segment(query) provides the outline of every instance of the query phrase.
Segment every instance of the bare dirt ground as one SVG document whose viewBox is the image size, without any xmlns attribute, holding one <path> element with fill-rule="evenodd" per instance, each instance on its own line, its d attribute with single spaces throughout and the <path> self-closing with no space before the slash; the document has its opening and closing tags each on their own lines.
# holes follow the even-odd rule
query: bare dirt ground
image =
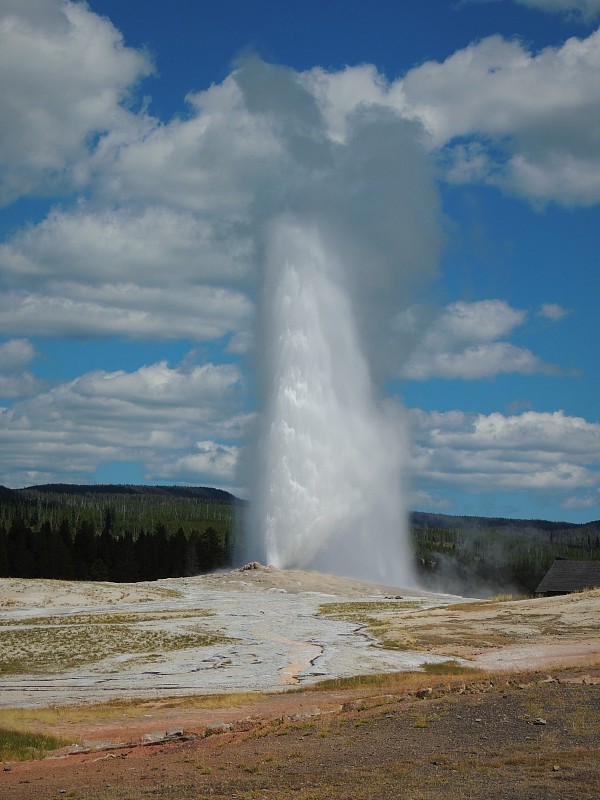
<svg viewBox="0 0 600 800">
<path fill-rule="evenodd" d="M 96 800 L 224 798 L 282 800 L 436 798 L 564 800 L 600 797 L 600 590 L 559 598 L 486 603 L 405 591 L 312 574 L 263 569 L 126 587 L 38 582 L 0 582 L 0 645 L 3 631 L 63 628 L 63 617 L 86 614 L 87 627 L 107 624 L 104 619 L 90 623 L 90 614 L 126 614 L 121 625 L 131 625 L 131 614 L 143 612 L 142 628 L 162 629 L 168 624 L 182 631 L 201 622 L 237 641 L 155 655 L 158 675 L 144 677 L 131 661 L 97 658 L 85 667 L 86 680 L 77 685 L 74 671 L 0 675 L 0 726 L 17 713 L 8 706 L 22 706 L 18 725 L 61 735 L 81 744 L 42 761 L 8 764 L 0 773 L 0 797 L 10 800 L 48 800 L 62 797 Z M 390 672 L 390 677 L 354 687 L 321 689 L 314 685 L 320 678 Z M 479 669 L 461 674 L 414 672 L 425 663 L 442 663 L 451 658 Z M 96 702 L 103 680 L 112 687 L 107 697 L 122 704 L 81 708 L 87 694 Z M 211 666 L 186 675 L 183 685 L 173 686 L 177 673 L 206 657 Z M 48 697 L 79 704 L 52 711 Z M 234 690 L 247 693 L 202 699 L 199 694 Z M 192 691 L 185 691 L 191 674 L 199 678 Z M 118 685 L 110 683 L 110 670 L 117 670 Z M 39 689 L 44 680 L 54 688 L 48 693 Z M 211 610 L 212 618 L 188 615 Z M 136 675 L 149 686 L 135 687 Z M 375 637 L 393 649 L 381 649 Z M 125 698 L 139 698 L 128 708 Z M 164 689 L 166 673 L 172 680 Z"/>
</svg>

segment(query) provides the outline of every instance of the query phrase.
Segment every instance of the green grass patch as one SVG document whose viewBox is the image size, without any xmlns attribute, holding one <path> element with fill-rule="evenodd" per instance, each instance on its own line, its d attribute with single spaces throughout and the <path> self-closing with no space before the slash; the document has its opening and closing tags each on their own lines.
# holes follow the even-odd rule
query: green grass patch
<svg viewBox="0 0 600 800">
<path fill-rule="evenodd" d="M 146 654 L 153 659 L 159 654 L 176 650 L 198 648 L 232 641 L 229 637 L 207 631 L 198 626 L 190 627 L 187 631 L 175 632 L 165 631 L 125 624 L 112 624 L 96 623 L 59 626 L 21 627 L 0 630 L 0 675 L 59 673 L 117 655 Z"/>
<path fill-rule="evenodd" d="M 388 636 L 391 626 L 390 615 L 399 612 L 421 611 L 423 607 L 421 600 L 386 600 L 384 601 L 361 601 L 342 603 L 324 603 L 319 608 L 318 613 L 323 616 L 342 621 L 350 621 L 363 625 L 371 636 L 377 640 L 378 646 L 384 649 L 405 651 L 419 649 L 413 642 L 406 639 L 395 639 Z"/>
<path fill-rule="evenodd" d="M 0 627 L 33 626 L 68 626 L 102 624 L 109 624 L 113 625 L 194 618 L 208 617 L 213 615 L 212 611 L 205 609 L 192 609 L 176 610 L 160 611 L 112 612 L 89 614 L 78 613 L 49 616 L 25 617 L 17 619 L 5 618 L 0 619 Z"/>
<path fill-rule="evenodd" d="M 447 678 L 449 683 L 453 684 L 452 676 L 460 677 L 465 674 L 476 676 L 482 674 L 491 675 L 483 670 L 462 665 L 456 661 L 451 660 L 439 663 L 425 663 L 420 670 L 388 673 L 379 673 L 367 675 L 359 675 L 343 678 L 326 679 L 294 691 L 311 692 L 325 690 L 338 690 L 360 688 L 377 688 L 410 692 L 423 686 L 423 675 L 424 671 L 430 678 L 438 677 L 442 679 Z"/>
<path fill-rule="evenodd" d="M 82 704 L 59 706 L 20 708 L 0 708 L 0 728 L 8 728 L 20 730 L 39 729 L 52 729 L 58 724 L 74 724 L 114 720 L 137 719 L 148 714 L 159 714 L 163 711 L 175 710 L 185 712 L 197 709 L 220 710 L 250 706 L 265 695 L 258 692 L 240 692 L 226 694 L 204 695 L 192 695 L 163 698 L 146 699 L 138 698 L 113 700 L 102 703 Z"/>
<path fill-rule="evenodd" d="M 480 669 L 462 664 L 455 660 L 449 660 L 438 663 L 430 663 L 430 662 L 423 664 L 422 671 L 428 674 L 438 676 L 470 674 L 478 674 L 484 672 Z"/>
<path fill-rule="evenodd" d="M 422 605 L 420 601 L 390 600 L 384 601 L 359 601 L 343 603 L 326 603 L 319 605 L 318 614 L 322 616 L 329 616 L 341 620 L 355 620 L 360 621 L 361 616 L 384 612 L 388 613 L 397 611 L 416 610 L 420 609 Z"/>
<path fill-rule="evenodd" d="M 70 744 L 70 742 L 57 737 L 36 733 L 19 731 L 8 728 L 0 727 L 0 762 L 20 761 L 43 758 L 50 752 Z"/>
</svg>

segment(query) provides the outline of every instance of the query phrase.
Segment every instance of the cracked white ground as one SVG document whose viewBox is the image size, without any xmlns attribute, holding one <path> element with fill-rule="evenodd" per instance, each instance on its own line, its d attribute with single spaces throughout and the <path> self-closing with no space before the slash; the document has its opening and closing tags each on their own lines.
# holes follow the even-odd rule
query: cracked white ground
<svg viewBox="0 0 600 800">
<path fill-rule="evenodd" d="M 378 648 L 359 623 L 335 620 L 318 615 L 320 604 L 384 599 L 388 595 L 421 601 L 425 607 L 448 604 L 450 596 L 411 592 L 312 573 L 268 568 L 136 584 L 103 584 L 34 580 L 0 579 L 0 642 L 3 633 L 26 628 L 28 620 L 38 626 L 29 628 L 34 643 L 46 618 L 54 618 L 52 628 L 76 614 L 101 615 L 104 621 L 116 614 L 143 612 L 148 619 L 134 623 L 139 628 L 185 633 L 201 627 L 205 632 L 225 635 L 229 640 L 206 646 L 151 653 L 121 651 L 103 658 L 100 651 L 95 659 L 81 666 L 50 672 L 0 674 L 0 706 L 43 706 L 102 701 L 125 697 L 147 697 L 240 691 L 270 691 L 293 684 L 358 674 L 413 669 L 426 661 L 437 661 L 445 658 L 421 652 L 402 652 Z M 155 612 L 187 612 L 167 619 L 151 619 Z M 211 616 L 186 616 L 193 610 L 210 612 Z M 73 648 L 78 647 L 75 625 L 73 629 Z"/>
</svg>

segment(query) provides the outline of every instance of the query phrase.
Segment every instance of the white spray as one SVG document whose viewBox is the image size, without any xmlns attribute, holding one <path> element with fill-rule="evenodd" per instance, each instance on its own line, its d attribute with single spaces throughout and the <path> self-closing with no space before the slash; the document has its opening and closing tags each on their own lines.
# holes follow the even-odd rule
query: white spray
<svg viewBox="0 0 600 800">
<path fill-rule="evenodd" d="M 374 103 L 342 111 L 349 96 L 341 92 L 342 106 L 336 106 L 326 90 L 329 78 L 321 72 L 303 75 L 253 59 L 242 63 L 226 96 L 240 103 L 238 116 L 256 147 L 252 157 L 240 162 L 236 172 L 253 204 L 247 210 L 253 265 L 261 285 L 254 355 L 260 378 L 259 396 L 260 420 L 255 447 L 246 450 L 239 477 L 251 489 L 249 523 L 240 557 L 281 566 L 309 568 L 399 585 L 412 583 L 412 553 L 408 541 L 404 481 L 408 450 L 400 405 L 380 402 L 386 380 L 399 373 L 410 346 L 393 321 L 409 306 L 414 289 L 432 277 L 440 247 L 437 195 L 417 125 Z M 233 125 L 217 141 L 226 141 L 238 131 Z"/>
<path fill-rule="evenodd" d="M 411 558 L 407 544 L 407 522 L 404 508 L 402 464 L 406 457 L 399 416 L 384 411 L 376 401 L 367 361 L 361 347 L 351 302 L 343 286 L 343 272 L 314 226 L 283 218 L 272 225 L 269 240 L 263 311 L 264 410 L 258 454 L 256 490 L 253 499 L 252 537 L 262 560 L 279 567 L 299 567 L 405 585 L 412 583 Z"/>
</svg>

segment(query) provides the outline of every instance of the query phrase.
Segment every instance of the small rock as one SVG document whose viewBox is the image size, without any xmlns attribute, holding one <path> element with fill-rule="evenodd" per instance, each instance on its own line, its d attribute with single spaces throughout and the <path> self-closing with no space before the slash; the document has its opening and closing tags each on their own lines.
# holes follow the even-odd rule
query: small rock
<svg viewBox="0 0 600 800">
<path fill-rule="evenodd" d="M 170 738 L 183 736 L 184 732 L 182 728 L 171 728 L 166 730 L 166 736 Z"/>
<path fill-rule="evenodd" d="M 311 714 L 307 712 L 301 713 L 296 713 L 289 716 L 289 720 L 293 722 L 302 722 L 311 719 Z"/>
<path fill-rule="evenodd" d="M 209 725 L 205 728 L 204 735 L 206 736 L 217 735 L 229 732 L 233 729 L 233 725 L 231 723 L 219 722 L 214 722 Z"/>
<path fill-rule="evenodd" d="M 555 764 L 553 767 L 553 771 L 558 772 L 556 771 L 560 771 L 561 767 L 560 766 Z"/>
<path fill-rule="evenodd" d="M 142 736 L 142 742 L 147 743 L 159 742 L 164 739 L 166 735 L 166 731 L 156 731 L 147 733 Z"/>
<path fill-rule="evenodd" d="M 8 763 L 5 763 L 3 766 L 3 770 L 6 772 L 8 772 L 12 770 L 12 765 Z"/>
<path fill-rule="evenodd" d="M 546 725 L 547 723 L 547 721 L 545 719 L 541 718 L 536 718 L 538 719 L 534 720 L 533 724 L 538 725 Z"/>
<path fill-rule="evenodd" d="M 345 712 L 359 710 L 363 708 L 365 704 L 365 699 L 359 699 L 357 700 L 350 701 L 343 703 L 342 707 L 342 711 Z"/>
<path fill-rule="evenodd" d="M 245 719 L 237 720 L 233 725 L 233 730 L 236 732 L 246 732 L 251 730 L 255 727 L 257 723 L 251 719 L 247 718 Z"/>
</svg>

